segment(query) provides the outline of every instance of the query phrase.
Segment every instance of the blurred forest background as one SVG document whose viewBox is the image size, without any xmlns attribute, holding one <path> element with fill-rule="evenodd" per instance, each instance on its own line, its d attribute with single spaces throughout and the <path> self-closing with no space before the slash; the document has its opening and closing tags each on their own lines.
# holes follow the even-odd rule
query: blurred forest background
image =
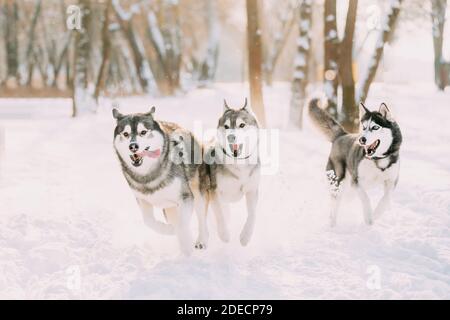
<svg viewBox="0 0 450 320">
<path fill-rule="evenodd" d="M 358 115 L 358 102 L 364 102 L 370 93 L 370 86 L 375 81 L 434 81 L 438 91 L 450 86 L 450 51 L 449 26 L 444 24 L 450 12 L 445 0 L 202 0 L 0 0 L 0 97 L 71 97 L 73 101 L 72 113 L 74 117 L 83 112 L 95 112 L 100 97 L 112 97 L 143 94 L 162 96 L 182 95 L 190 90 L 213 86 L 215 82 L 249 82 L 252 105 L 261 122 L 265 123 L 263 87 L 272 85 L 276 81 L 289 81 L 292 85 L 290 113 L 292 123 L 299 128 L 302 124 L 302 109 L 311 89 L 323 88 L 328 100 L 328 111 L 341 121 L 348 130 L 356 130 Z M 390 51 L 389 59 L 385 58 L 386 51 Z"/>
</svg>

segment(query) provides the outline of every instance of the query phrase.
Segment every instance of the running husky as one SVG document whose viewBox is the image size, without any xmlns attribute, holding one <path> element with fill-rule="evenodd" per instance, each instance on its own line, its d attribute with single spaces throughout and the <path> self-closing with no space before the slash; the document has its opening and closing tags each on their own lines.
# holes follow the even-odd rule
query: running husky
<svg viewBox="0 0 450 320">
<path fill-rule="evenodd" d="M 144 223 L 155 231 L 162 234 L 176 234 L 182 252 L 187 255 L 191 253 L 193 246 L 189 229 L 189 222 L 194 207 L 199 217 L 200 230 L 196 248 L 203 249 L 206 245 L 207 235 L 203 234 L 207 206 L 209 178 L 206 167 L 202 162 L 202 149 L 191 133 L 172 123 L 154 120 L 155 106 L 150 112 L 126 115 L 122 115 L 117 109 L 113 109 L 113 116 L 118 121 L 114 133 L 114 147 L 122 168 L 123 173 L 136 198 L 143 215 Z M 172 224 L 159 221 L 155 218 L 153 210 L 154 206 L 163 208 L 166 220 Z"/>
<path fill-rule="evenodd" d="M 309 105 L 309 111 L 312 118 L 315 123 L 333 144 L 326 169 L 326 173 L 331 187 L 332 206 L 330 218 L 332 227 L 336 224 L 336 218 L 342 195 L 342 188 L 344 180 L 350 180 L 352 186 L 356 189 L 363 206 L 365 224 L 371 225 L 374 218 L 378 217 L 389 205 L 391 194 L 398 181 L 399 175 L 399 151 L 402 140 L 401 132 L 390 111 L 386 104 L 382 103 L 378 111 L 371 112 L 364 105 L 360 103 L 360 122 L 362 131 L 358 134 L 350 134 L 345 131 L 342 126 L 325 111 L 318 106 L 318 99 L 313 99 Z M 384 186 L 384 194 L 373 212 L 365 189 L 378 183 Z"/>
<path fill-rule="evenodd" d="M 236 110 L 230 108 L 225 100 L 223 113 L 218 122 L 216 142 L 206 152 L 205 161 L 210 164 L 210 203 L 216 217 L 219 236 L 223 242 L 228 242 L 230 238 L 228 226 L 226 221 L 229 215 L 228 203 L 239 201 L 245 194 L 247 207 L 247 219 L 240 236 L 240 241 L 243 246 L 247 245 L 251 238 L 254 228 L 260 176 L 260 163 L 258 145 L 258 123 L 256 117 L 247 105 L 247 98 L 243 107 Z"/>
</svg>

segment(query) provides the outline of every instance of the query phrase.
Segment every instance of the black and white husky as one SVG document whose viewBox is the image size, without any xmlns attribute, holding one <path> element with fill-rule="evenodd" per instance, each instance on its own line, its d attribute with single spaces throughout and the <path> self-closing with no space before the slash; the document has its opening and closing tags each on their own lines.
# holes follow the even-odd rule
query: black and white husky
<svg viewBox="0 0 450 320">
<path fill-rule="evenodd" d="M 238 201 L 245 196 L 247 208 L 247 219 L 240 235 L 240 242 L 244 246 L 249 243 L 254 229 L 260 177 L 260 164 L 258 142 L 258 123 L 255 116 L 248 106 L 246 99 L 244 106 L 238 109 L 231 109 L 224 100 L 224 109 L 217 126 L 217 136 L 215 142 L 206 152 L 205 161 L 209 164 L 210 172 L 210 203 L 216 217 L 219 236 L 224 242 L 228 242 L 230 237 L 227 222 L 229 214 L 229 203 Z"/>
<path fill-rule="evenodd" d="M 382 103 L 378 111 L 369 111 L 364 105 L 360 103 L 360 124 L 361 130 L 359 134 L 350 134 L 345 131 L 342 126 L 325 111 L 318 106 L 319 100 L 314 98 L 309 105 L 309 112 L 314 122 L 321 130 L 332 144 L 326 171 L 331 187 L 332 206 L 330 218 L 332 227 L 336 224 L 336 219 L 343 192 L 344 182 L 349 181 L 351 186 L 355 187 L 362 203 L 365 222 L 369 225 L 373 223 L 373 218 L 379 216 L 389 205 L 391 194 L 398 181 L 399 175 L 399 153 L 402 137 L 400 129 L 387 105 Z M 372 209 L 366 189 L 378 184 L 384 186 L 384 194 L 376 207 Z"/>
<path fill-rule="evenodd" d="M 123 173 L 136 198 L 143 215 L 144 223 L 155 231 L 162 234 L 176 234 L 182 253 L 190 254 L 193 247 L 189 227 L 189 222 L 194 208 L 199 217 L 200 231 L 196 246 L 203 249 L 208 235 L 200 233 L 204 228 L 208 194 L 209 176 L 202 161 L 202 149 L 191 133 L 172 123 L 154 120 L 155 107 L 150 112 L 126 115 L 121 114 L 117 109 L 113 109 L 113 115 L 117 122 L 114 132 L 114 147 L 122 168 Z M 163 208 L 166 219 L 169 223 L 159 221 L 154 217 L 153 207 Z"/>
</svg>

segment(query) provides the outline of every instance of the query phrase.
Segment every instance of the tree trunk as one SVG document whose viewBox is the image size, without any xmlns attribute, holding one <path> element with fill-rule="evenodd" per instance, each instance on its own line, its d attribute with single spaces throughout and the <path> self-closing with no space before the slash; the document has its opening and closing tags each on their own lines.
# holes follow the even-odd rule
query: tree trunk
<svg viewBox="0 0 450 320">
<path fill-rule="evenodd" d="M 339 73 L 342 89 L 342 123 L 345 129 L 350 132 L 355 132 L 358 130 L 359 110 L 355 102 L 355 84 L 353 74 L 353 44 L 358 0 L 349 0 L 344 37 L 340 46 L 340 54 Z"/>
<path fill-rule="evenodd" d="M 337 107 L 337 92 L 339 83 L 338 74 L 339 48 L 339 40 L 337 31 L 336 12 L 336 0 L 325 0 L 324 11 L 324 85 L 324 89 L 328 103 L 327 110 L 336 120 L 338 116 Z"/>
<path fill-rule="evenodd" d="M 31 85 L 32 78 L 34 66 L 33 55 L 33 49 L 35 38 L 35 32 L 38 19 L 40 15 L 42 4 L 42 0 L 38 0 L 36 3 L 35 8 L 32 19 L 30 29 L 29 29 L 27 49 L 26 50 L 25 62 L 27 66 L 28 72 L 28 77 L 26 81 L 26 85 Z"/>
<path fill-rule="evenodd" d="M 6 48 L 7 70 L 7 78 L 13 78 L 17 80 L 19 63 L 18 58 L 19 58 L 18 51 L 18 9 L 16 1 L 12 0 L 7 0 L 4 4 L 5 18 L 5 36 Z"/>
<path fill-rule="evenodd" d="M 119 5 L 118 1 L 112 1 L 113 7 L 121 28 L 128 43 L 132 53 L 133 57 L 133 61 L 135 65 L 137 72 L 138 78 L 141 86 L 143 90 L 147 92 L 149 91 L 151 79 L 149 77 L 148 62 L 143 48 L 141 39 L 139 39 L 137 34 L 135 33 L 132 22 L 132 13 L 125 14 L 123 10 Z"/>
<path fill-rule="evenodd" d="M 297 52 L 294 63 L 295 68 L 292 86 L 292 94 L 290 106 L 290 121 L 299 128 L 302 128 L 303 123 L 303 109 L 306 98 L 306 87 L 308 83 L 308 64 L 311 48 L 311 38 L 312 16 L 312 2 L 303 0 L 299 8 L 299 18 L 298 22 L 299 28 L 299 34 L 297 40 Z"/>
<path fill-rule="evenodd" d="M 102 29 L 102 42 L 103 44 L 101 65 L 98 74 L 95 87 L 94 95 L 97 105 L 99 100 L 100 90 L 103 88 L 106 81 L 107 72 L 111 48 L 110 37 L 109 29 L 110 17 L 111 0 L 107 0 L 106 5 L 104 12 L 104 19 Z"/>
<path fill-rule="evenodd" d="M 403 0 L 392 0 L 387 16 L 381 30 L 380 31 L 379 38 L 375 47 L 375 51 L 370 59 L 368 68 L 365 75 L 362 79 L 356 103 L 360 102 L 364 103 L 368 95 L 370 87 L 375 77 L 378 67 L 383 55 L 385 45 L 389 40 L 392 36 L 398 16 L 400 12 L 400 7 Z"/>
<path fill-rule="evenodd" d="M 259 19 L 260 0 L 246 0 L 247 16 L 247 37 L 248 55 L 249 77 L 251 100 L 251 106 L 257 117 L 262 127 L 265 127 L 266 123 L 263 99 L 262 82 L 262 50 L 261 31 Z"/>
<path fill-rule="evenodd" d="M 76 117 L 82 108 L 86 107 L 84 102 L 86 101 L 88 84 L 89 79 L 88 76 L 90 53 L 90 46 L 89 27 L 91 18 L 90 1 L 88 0 L 79 0 L 79 4 L 82 14 L 82 29 L 72 31 L 76 33 L 75 38 L 75 47 L 74 68 L 72 94 L 73 105 L 72 112 L 72 117 Z"/>
<path fill-rule="evenodd" d="M 218 57 L 219 51 L 220 33 L 219 18 L 217 14 L 217 5 L 216 1 L 206 0 L 206 6 L 205 15 L 207 24 L 208 32 L 208 40 L 207 51 L 204 60 L 199 68 L 200 68 L 199 80 L 200 86 L 206 86 L 214 80 L 215 75 L 217 67 Z"/>
<path fill-rule="evenodd" d="M 431 0 L 432 6 L 432 29 L 433 35 L 434 57 L 435 82 L 439 89 L 440 90 L 444 90 L 448 83 L 449 74 L 445 72 L 445 62 L 442 55 L 444 30 L 446 10 L 447 4 L 447 0 Z"/>
</svg>

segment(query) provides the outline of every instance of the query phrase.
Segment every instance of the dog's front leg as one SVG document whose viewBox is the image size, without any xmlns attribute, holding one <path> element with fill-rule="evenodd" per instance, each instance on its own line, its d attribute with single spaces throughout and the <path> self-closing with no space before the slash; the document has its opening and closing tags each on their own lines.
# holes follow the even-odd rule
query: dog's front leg
<svg viewBox="0 0 450 320">
<path fill-rule="evenodd" d="M 204 196 L 198 193 L 195 197 L 194 203 L 198 221 L 198 237 L 195 246 L 196 249 L 206 249 L 208 243 L 209 235 L 207 223 L 207 218 L 208 200 L 207 196 Z"/>
<path fill-rule="evenodd" d="M 246 246 L 249 242 L 252 236 L 254 228 L 256 215 L 256 209 L 258 198 L 258 189 L 246 193 L 247 214 L 248 214 L 246 222 L 240 236 L 241 245 Z"/>
<path fill-rule="evenodd" d="M 224 212 L 228 209 L 226 204 L 223 204 L 220 200 L 218 195 L 212 195 L 211 200 L 211 206 L 215 214 L 218 231 L 219 238 L 224 242 L 228 243 L 230 239 L 230 235 L 225 215 L 228 217 L 228 212 Z"/>
<path fill-rule="evenodd" d="M 367 225 L 371 225 L 373 224 L 372 211 L 370 203 L 370 200 L 366 192 L 362 187 L 361 185 L 357 184 L 356 187 L 357 189 L 357 193 L 362 203 L 364 216 L 364 219 Z"/>
<path fill-rule="evenodd" d="M 383 196 L 380 200 L 374 212 L 374 219 L 376 219 L 381 216 L 384 211 L 389 207 L 391 199 L 391 194 L 393 190 L 394 186 L 394 184 L 390 181 L 385 181 L 384 186 L 384 192 Z"/>
<path fill-rule="evenodd" d="M 141 199 L 137 199 L 138 204 L 141 210 L 144 222 L 148 227 L 161 234 L 168 235 L 173 235 L 175 232 L 174 228 L 172 225 L 164 223 L 159 221 L 155 218 L 152 205 L 146 201 Z"/>
<path fill-rule="evenodd" d="M 177 221 L 175 225 L 175 231 L 179 244 L 182 253 L 188 256 L 192 253 L 193 247 L 193 243 L 189 227 L 190 218 L 191 218 L 193 210 L 193 201 L 187 201 L 182 203 L 178 211 L 178 217 Z"/>
</svg>

